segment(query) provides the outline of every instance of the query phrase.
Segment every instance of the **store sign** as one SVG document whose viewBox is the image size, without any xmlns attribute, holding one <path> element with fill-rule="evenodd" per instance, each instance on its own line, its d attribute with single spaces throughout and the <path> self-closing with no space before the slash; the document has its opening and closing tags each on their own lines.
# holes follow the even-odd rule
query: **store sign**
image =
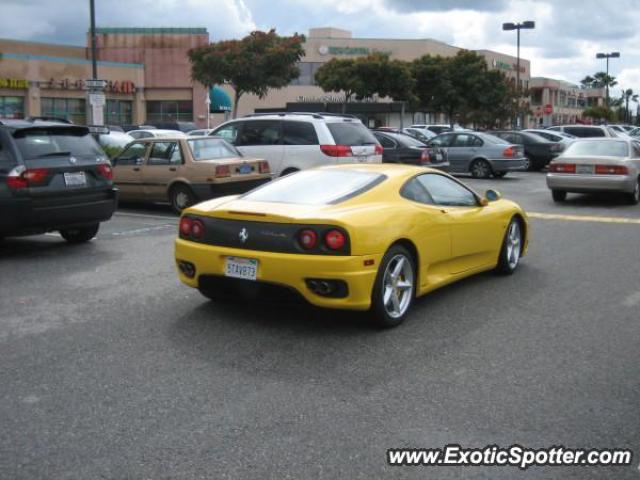
<svg viewBox="0 0 640 480">
<path fill-rule="evenodd" d="M 375 52 L 385 53 L 385 54 L 389 55 L 393 52 L 389 51 L 380 51 L 376 49 L 372 49 L 365 47 L 348 47 L 330 46 L 322 45 L 318 48 L 318 52 L 322 55 L 333 55 L 356 56 L 365 56 Z"/>
<path fill-rule="evenodd" d="M 41 82 L 41 87 L 50 89 L 73 90 L 83 90 L 88 88 L 87 82 L 83 80 L 71 80 L 67 78 L 59 80 L 52 78 L 47 82 Z M 111 93 L 116 93 L 131 94 L 135 93 L 135 86 L 134 82 L 128 81 L 107 81 L 106 84 L 105 91 Z"/>
<path fill-rule="evenodd" d="M 29 81 L 25 79 L 5 78 L 0 78 L 0 88 L 19 89 L 28 89 L 29 85 Z"/>
<path fill-rule="evenodd" d="M 494 59 L 492 59 L 492 67 L 500 70 L 509 71 L 517 71 L 517 64 L 512 64 Z M 526 69 L 524 66 L 520 66 L 520 73 L 526 73 Z"/>
<path fill-rule="evenodd" d="M 298 96 L 296 100 L 300 103 L 345 103 L 346 97 L 342 95 L 324 95 L 322 96 Z M 372 97 L 368 97 L 358 100 L 354 99 L 350 100 L 361 103 L 376 103 L 378 100 L 377 96 Z"/>
<path fill-rule="evenodd" d="M 544 114 L 546 114 L 548 115 L 553 113 L 553 106 L 550 104 L 546 104 L 543 109 Z"/>
</svg>

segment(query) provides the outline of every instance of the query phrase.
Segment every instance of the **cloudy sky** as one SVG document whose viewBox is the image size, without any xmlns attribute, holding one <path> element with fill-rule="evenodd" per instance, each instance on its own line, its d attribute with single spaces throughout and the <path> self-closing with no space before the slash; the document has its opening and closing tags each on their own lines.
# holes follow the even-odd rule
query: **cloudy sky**
<svg viewBox="0 0 640 480">
<path fill-rule="evenodd" d="M 280 34 L 306 33 L 310 27 L 331 26 L 351 30 L 356 37 L 394 38 L 432 38 L 465 48 L 476 49 L 486 48 L 515 55 L 515 32 L 502 32 L 502 22 L 532 20 L 536 21 L 536 30 L 522 32 L 522 56 L 532 61 L 532 75 L 553 77 L 577 82 L 586 75 L 604 69 L 604 61 L 594 59 L 597 51 L 621 51 L 621 59 L 611 61 L 610 73 L 618 77 L 620 87 L 615 87 L 613 95 L 622 87 L 640 91 L 640 2 L 633 0 L 437 0 L 135 0 L 96 0 L 97 26 L 206 26 L 213 40 L 242 37 L 251 30 L 275 28 Z M 88 21 L 88 0 L 0 0 L 0 37 L 70 44 L 84 44 Z"/>
</svg>

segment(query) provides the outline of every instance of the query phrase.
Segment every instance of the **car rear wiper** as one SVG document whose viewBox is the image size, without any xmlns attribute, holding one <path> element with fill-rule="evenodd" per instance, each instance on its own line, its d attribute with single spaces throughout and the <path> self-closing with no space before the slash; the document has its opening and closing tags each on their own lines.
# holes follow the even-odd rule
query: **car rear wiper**
<svg viewBox="0 0 640 480">
<path fill-rule="evenodd" d="M 50 152 L 45 154 L 39 155 L 38 156 L 38 157 L 42 157 L 61 156 L 70 156 L 72 152 L 68 151 L 64 151 L 62 152 Z"/>
</svg>

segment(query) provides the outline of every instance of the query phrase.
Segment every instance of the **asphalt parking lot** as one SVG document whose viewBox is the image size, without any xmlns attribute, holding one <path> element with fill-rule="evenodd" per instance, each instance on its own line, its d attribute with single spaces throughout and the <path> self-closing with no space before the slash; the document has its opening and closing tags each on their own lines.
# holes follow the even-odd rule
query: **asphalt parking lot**
<svg viewBox="0 0 640 480">
<path fill-rule="evenodd" d="M 523 173 L 492 180 L 466 180 L 480 192 L 492 187 L 522 204 L 531 214 L 532 236 L 529 253 L 513 277 L 498 277 L 488 272 L 420 298 L 405 324 L 383 332 L 370 327 L 363 316 L 304 307 L 214 304 L 177 281 L 172 255 L 177 219 L 165 206 L 125 206 L 101 229 L 98 238 L 86 245 L 69 246 L 55 234 L 6 240 L 0 248 L 0 479 L 338 478 L 507 479 L 522 478 L 637 479 L 640 454 L 640 313 L 640 206 L 626 206 L 620 198 L 570 196 L 566 204 L 554 204 L 540 173 Z M 523 472 L 511 467 L 388 467 L 385 452 L 390 447 L 436 448 L 453 443 L 471 447 L 519 444 L 529 447 L 633 448 L 634 467 L 536 467 Z"/>
</svg>

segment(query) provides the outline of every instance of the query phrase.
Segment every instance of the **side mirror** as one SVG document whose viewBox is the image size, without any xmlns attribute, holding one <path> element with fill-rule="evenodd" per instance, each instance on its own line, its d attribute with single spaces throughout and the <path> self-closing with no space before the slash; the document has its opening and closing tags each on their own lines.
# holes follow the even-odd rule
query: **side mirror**
<svg viewBox="0 0 640 480">
<path fill-rule="evenodd" d="M 497 201 L 498 200 L 502 198 L 501 194 L 497 191 L 492 189 L 490 189 L 485 192 L 485 199 L 489 202 Z"/>
</svg>

